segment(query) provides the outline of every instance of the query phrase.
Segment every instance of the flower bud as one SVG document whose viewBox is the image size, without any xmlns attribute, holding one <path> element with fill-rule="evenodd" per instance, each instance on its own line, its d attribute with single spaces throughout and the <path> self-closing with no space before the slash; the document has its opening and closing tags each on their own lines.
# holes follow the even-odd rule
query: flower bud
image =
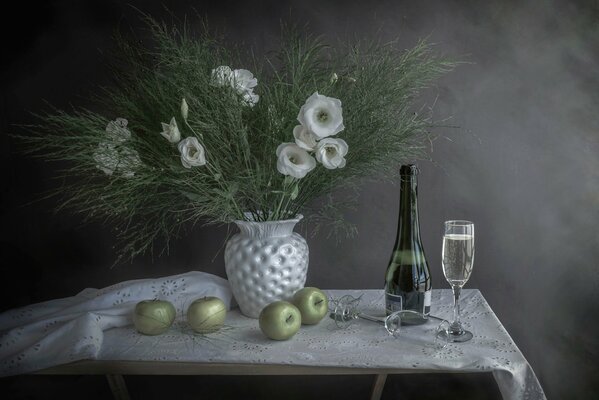
<svg viewBox="0 0 599 400">
<path fill-rule="evenodd" d="M 189 108 L 185 98 L 183 98 L 181 104 L 181 114 L 183 119 L 186 120 L 187 120 L 188 116 L 188 112 Z"/>
</svg>

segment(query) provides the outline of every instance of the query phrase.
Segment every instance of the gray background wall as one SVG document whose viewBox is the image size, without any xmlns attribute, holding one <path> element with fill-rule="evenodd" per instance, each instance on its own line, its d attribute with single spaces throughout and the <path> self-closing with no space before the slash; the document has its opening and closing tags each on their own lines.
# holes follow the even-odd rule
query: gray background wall
<svg viewBox="0 0 599 400">
<path fill-rule="evenodd" d="M 534 368 L 549 398 L 592 398 L 599 395 L 597 367 L 599 296 L 599 236 L 597 226 L 599 219 L 599 2 L 437 1 L 305 1 L 223 2 L 174 2 L 167 5 L 180 18 L 193 6 L 217 28 L 226 30 L 231 41 L 253 44 L 259 53 L 275 46 L 281 18 L 308 24 L 311 31 L 333 41 L 350 37 L 398 38 L 407 49 L 419 38 L 429 36 L 442 52 L 470 61 L 440 81 L 427 98 L 438 96 L 435 114 L 440 118 L 451 116 L 455 129 L 440 129 L 431 155 L 435 162 L 420 162 L 420 209 L 422 235 L 436 288 L 446 287 L 440 267 L 442 222 L 447 219 L 472 219 L 477 227 L 475 270 L 467 286 L 480 289 Z M 52 215 L 53 201 L 24 205 L 55 184 L 51 179 L 53 167 L 21 156 L 6 132 L 18 130 L 10 125 L 32 121 L 28 112 L 44 109 L 43 99 L 59 107 L 85 103 L 84 96 L 108 78 L 102 53 L 111 48 L 110 34 L 117 25 L 124 31 L 139 26 L 134 9 L 118 2 L 58 2 L 40 5 L 22 4 L 15 15 L 27 16 L 19 28 L 3 27 L 3 53 L 11 58 L 1 67 L 2 165 L 1 250 L 10 261 L 1 266 L 7 290 L 2 290 L 0 310 L 33 302 L 72 295 L 85 287 L 101 287 L 126 279 L 167 275 L 197 269 L 224 276 L 222 254 L 216 255 L 226 235 L 226 228 L 197 229 L 172 245 L 170 255 L 154 259 L 143 257 L 111 269 L 114 240 L 109 228 L 96 225 L 81 227 L 79 217 L 64 214 Z M 365 182 L 358 209 L 347 217 L 359 226 L 359 237 L 339 243 L 320 235 L 309 239 L 311 253 L 308 284 L 324 288 L 380 288 L 396 230 L 398 187 Z M 429 379 L 433 382 L 463 389 L 474 398 L 493 385 L 492 380 Z M 37 394 L 25 377 L 0 381 L 17 399 Z M 350 393 L 366 396 L 368 380 L 310 379 L 316 389 L 338 384 L 359 385 Z M 81 381 L 37 380 L 41 393 L 62 382 L 73 390 L 99 387 Z M 154 16 L 163 12 L 160 2 L 131 2 Z M 296 385 L 294 394 L 310 395 L 310 387 L 288 379 L 285 384 Z M 238 378 L 238 384 L 259 386 L 268 381 Z M 215 387 L 224 384 L 216 378 L 202 381 Z M 390 389 L 384 395 L 394 398 Z"/>
</svg>

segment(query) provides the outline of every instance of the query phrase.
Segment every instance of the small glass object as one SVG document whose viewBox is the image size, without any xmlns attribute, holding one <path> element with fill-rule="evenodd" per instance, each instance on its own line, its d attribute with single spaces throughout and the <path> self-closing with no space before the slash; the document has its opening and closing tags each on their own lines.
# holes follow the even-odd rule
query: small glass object
<svg viewBox="0 0 599 400">
<path fill-rule="evenodd" d="M 362 296 L 357 298 L 350 295 L 345 295 L 337 299 L 329 299 L 331 313 L 330 317 L 334 320 L 337 327 L 344 329 L 348 327 L 358 318 L 378 323 L 383 324 L 387 332 L 394 337 L 398 337 L 401 331 L 402 322 L 405 325 L 410 325 L 410 321 L 415 317 L 422 318 L 422 313 L 410 310 L 402 310 L 396 311 L 385 317 L 378 317 L 363 313 L 358 310 L 358 306 Z M 450 324 L 440 318 L 429 315 L 425 317 L 442 321 L 441 326 L 445 327 Z M 447 342 L 441 338 L 435 344 L 441 344 L 442 348 Z"/>
<path fill-rule="evenodd" d="M 444 329 L 440 329 L 436 336 L 449 342 L 465 342 L 473 338 L 471 331 L 464 330 L 460 318 L 459 298 L 462 288 L 469 278 L 472 272 L 474 256 L 474 225 L 471 221 L 455 220 L 445 222 L 445 232 L 443 237 L 442 260 L 443 271 L 446 279 L 452 288 L 454 297 L 454 305 L 453 322 Z"/>
</svg>

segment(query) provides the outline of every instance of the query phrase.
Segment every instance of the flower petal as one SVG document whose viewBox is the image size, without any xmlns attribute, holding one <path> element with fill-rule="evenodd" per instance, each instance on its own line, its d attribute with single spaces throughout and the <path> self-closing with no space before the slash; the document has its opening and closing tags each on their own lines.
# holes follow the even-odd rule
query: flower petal
<svg viewBox="0 0 599 400">
<path fill-rule="evenodd" d="M 314 151 L 317 145 L 316 136 L 312 133 L 305 127 L 301 125 L 297 125 L 293 130 L 293 135 L 295 139 L 296 144 L 300 147 L 306 150 L 310 151 Z"/>
<path fill-rule="evenodd" d="M 182 165 L 186 168 L 190 168 L 194 166 L 202 166 L 206 164 L 206 160 L 204 147 L 201 145 L 196 137 L 188 137 L 183 140 L 178 144 L 178 148 L 181 155 L 181 161 Z"/>
<path fill-rule="evenodd" d="M 309 97 L 301 108 L 297 118 L 299 122 L 320 139 L 337 134 L 344 129 L 341 102 L 341 100 L 321 95 L 316 92 Z"/>
<path fill-rule="evenodd" d="M 291 176 L 298 179 L 305 177 L 308 172 L 315 168 L 317 162 L 306 151 L 294 143 L 284 143 L 278 146 L 277 151 L 278 156 L 277 163 L 277 170 L 282 174 Z"/>
</svg>

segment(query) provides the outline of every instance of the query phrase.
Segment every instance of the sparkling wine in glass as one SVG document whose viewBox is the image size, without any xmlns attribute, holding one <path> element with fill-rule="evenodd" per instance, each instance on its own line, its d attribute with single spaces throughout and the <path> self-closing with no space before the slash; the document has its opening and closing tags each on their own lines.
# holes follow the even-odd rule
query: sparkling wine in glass
<svg viewBox="0 0 599 400">
<path fill-rule="evenodd" d="M 462 288 L 469 278 L 472 272 L 474 256 L 474 225 L 471 221 L 455 220 L 445 222 L 445 232 L 443 237 L 442 260 L 442 265 L 445 278 L 452 287 L 454 298 L 454 314 L 453 321 L 448 328 L 439 332 L 438 335 L 442 337 L 449 342 L 464 342 L 472 339 L 472 333 L 463 329 L 460 319 L 459 299 Z"/>
</svg>

